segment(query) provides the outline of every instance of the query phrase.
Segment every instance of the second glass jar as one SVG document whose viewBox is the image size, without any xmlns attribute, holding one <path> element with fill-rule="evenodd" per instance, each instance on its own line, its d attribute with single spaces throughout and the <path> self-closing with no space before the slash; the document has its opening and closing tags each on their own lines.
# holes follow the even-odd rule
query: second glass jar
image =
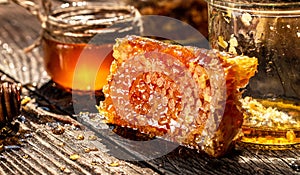
<svg viewBox="0 0 300 175">
<path fill-rule="evenodd" d="M 217 0 L 208 0 L 209 6 L 209 41 L 212 48 L 222 51 L 229 52 L 236 55 L 245 55 L 257 58 L 259 64 L 257 74 L 250 81 L 244 93 L 245 97 L 242 101 L 246 110 L 243 126 L 243 142 L 276 146 L 300 144 L 300 65 L 300 52 L 299 48 L 300 42 L 300 2 L 271 0 L 263 0 L 265 1 L 253 0 L 248 1 L 242 0 L 229 0 L 225 1 Z"/>
</svg>

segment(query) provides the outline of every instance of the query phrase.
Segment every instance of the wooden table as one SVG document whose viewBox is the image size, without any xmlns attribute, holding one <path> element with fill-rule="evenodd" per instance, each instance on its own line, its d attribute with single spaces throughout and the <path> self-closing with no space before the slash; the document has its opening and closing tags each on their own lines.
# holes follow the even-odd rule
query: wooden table
<svg viewBox="0 0 300 175">
<path fill-rule="evenodd" d="M 72 101 L 62 99 L 60 94 L 70 100 L 70 93 L 61 91 L 55 88 L 43 68 L 41 53 L 38 48 L 26 54 L 21 50 L 32 43 L 39 36 L 40 24 L 34 17 L 15 4 L 0 5 L 0 74 L 1 80 L 8 80 L 23 83 L 23 94 L 31 97 L 31 101 L 23 108 L 21 117 L 17 120 L 21 126 L 20 140 L 18 146 L 6 146 L 0 157 L 0 174 L 213 174 L 288 174 L 300 174 L 300 150 L 295 148 L 287 150 L 259 150 L 244 146 L 238 146 L 227 156 L 220 158 L 211 158 L 194 150 L 179 146 L 169 153 L 154 159 L 142 161 L 138 160 L 139 155 L 133 155 L 132 148 L 117 137 L 110 137 L 112 128 L 105 124 L 96 130 L 92 127 L 86 127 L 94 121 L 79 120 L 84 126 L 72 119 Z M 110 153 L 117 151 L 122 155 L 136 156 L 137 160 L 122 160 Z M 63 128 L 64 132 L 58 133 Z M 74 154 L 80 157 L 74 158 Z"/>
</svg>

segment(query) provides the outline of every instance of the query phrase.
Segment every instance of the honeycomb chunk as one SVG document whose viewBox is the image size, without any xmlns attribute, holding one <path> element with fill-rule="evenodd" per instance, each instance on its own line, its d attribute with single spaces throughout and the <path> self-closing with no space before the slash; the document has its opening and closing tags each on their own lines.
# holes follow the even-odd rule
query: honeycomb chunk
<svg viewBox="0 0 300 175">
<path fill-rule="evenodd" d="M 142 132 L 154 136 L 162 137 L 167 140 L 175 142 L 204 151 L 211 156 L 216 157 L 224 155 L 230 147 L 233 140 L 239 131 L 243 120 L 243 112 L 239 100 L 241 96 L 239 89 L 246 86 L 251 76 L 255 74 L 257 63 L 257 59 L 244 56 L 235 57 L 224 53 L 218 53 L 214 51 L 194 47 L 174 45 L 147 38 L 136 36 L 128 36 L 124 38 L 119 38 L 114 46 L 114 50 L 113 55 L 115 59 L 112 64 L 108 78 L 108 83 L 102 88 L 106 98 L 98 107 L 99 112 L 106 117 L 107 122 L 118 125 L 137 129 Z"/>
</svg>

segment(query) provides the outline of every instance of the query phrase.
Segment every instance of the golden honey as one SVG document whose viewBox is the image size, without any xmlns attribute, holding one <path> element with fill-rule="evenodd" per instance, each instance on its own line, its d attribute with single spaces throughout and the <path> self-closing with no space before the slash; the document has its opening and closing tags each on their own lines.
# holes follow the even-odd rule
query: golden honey
<svg viewBox="0 0 300 175">
<path fill-rule="evenodd" d="M 103 85 L 105 84 L 111 63 L 113 59 L 112 54 L 112 44 L 107 44 L 97 45 L 82 43 L 77 44 L 62 43 L 48 39 L 44 39 L 43 44 L 44 58 L 44 62 L 46 70 L 51 77 L 53 81 L 64 87 L 79 90 L 98 90 L 102 89 Z"/>
<path fill-rule="evenodd" d="M 243 142 L 248 143 L 255 143 L 261 145 L 271 145 L 275 146 L 296 144 L 300 143 L 300 107 L 295 104 L 291 102 L 285 101 L 278 101 L 280 100 L 273 101 L 262 99 L 254 99 L 247 97 L 242 100 L 243 108 L 247 109 L 244 115 L 244 123 L 242 129 L 244 137 L 242 139 Z"/>
<path fill-rule="evenodd" d="M 106 80 L 112 60 L 112 47 L 116 38 L 132 34 L 140 34 L 141 30 L 140 15 L 137 9 L 132 6 L 111 2 L 74 2 L 72 3 L 58 3 L 58 6 L 48 6 L 49 13 L 42 26 L 43 30 L 42 36 L 45 68 L 47 72 L 54 82 L 67 89 L 82 90 L 101 90 Z"/>
</svg>

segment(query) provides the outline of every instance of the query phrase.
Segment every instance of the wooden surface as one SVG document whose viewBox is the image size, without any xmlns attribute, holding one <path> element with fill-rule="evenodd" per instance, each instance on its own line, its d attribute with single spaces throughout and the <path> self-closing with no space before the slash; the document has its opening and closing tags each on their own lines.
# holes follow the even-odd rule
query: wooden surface
<svg viewBox="0 0 300 175">
<path fill-rule="evenodd" d="M 41 54 L 37 48 L 26 55 L 21 49 L 31 44 L 39 36 L 40 28 L 38 21 L 23 9 L 13 4 L 8 5 L 0 5 L 0 73 L 1 79 L 21 82 L 24 86 L 23 94 L 30 96 L 32 100 L 23 111 L 17 122 L 21 124 L 21 140 L 17 147 L 7 146 L 0 156 L 0 174 L 213 174 L 288 174 L 300 174 L 300 150 L 296 148 L 289 150 L 259 150 L 245 146 L 238 146 L 226 156 L 218 159 L 209 157 L 194 150 L 183 147 L 178 147 L 171 152 L 151 160 L 139 161 L 139 154 L 134 154 L 134 147 L 116 136 L 111 136 L 111 130 L 117 130 L 104 124 L 96 127 L 92 120 L 87 120 L 79 117 L 79 122 L 84 124 L 84 127 L 76 127 L 71 124 L 79 125 L 70 117 L 73 111 L 69 92 L 63 92 L 55 88 L 43 68 Z M 118 159 L 114 154 L 116 150 L 122 156 L 136 157 L 137 161 L 129 161 Z M 54 130 L 59 123 L 64 129 L 63 134 L 55 134 Z M 73 154 L 77 154 L 81 157 L 74 161 L 69 157 Z M 83 139 L 78 139 L 79 135 L 83 135 Z"/>
</svg>

